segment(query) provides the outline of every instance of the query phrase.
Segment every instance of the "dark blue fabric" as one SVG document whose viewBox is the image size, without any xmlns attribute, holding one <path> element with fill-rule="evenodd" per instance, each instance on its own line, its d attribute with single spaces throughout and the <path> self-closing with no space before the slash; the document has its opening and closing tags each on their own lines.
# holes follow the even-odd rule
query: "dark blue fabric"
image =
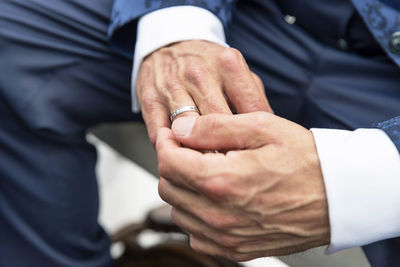
<svg viewBox="0 0 400 267">
<path fill-rule="evenodd" d="M 76 266 L 82 267 L 113 266 L 109 251 L 110 242 L 107 235 L 97 222 L 98 204 L 98 194 L 95 174 L 96 152 L 94 148 L 85 141 L 84 135 L 72 137 L 51 136 L 33 131 L 23 123 L 19 116 L 7 102 L 0 95 L 0 247 L 0 265 L 5 267 L 24 266 L 40 267 L 45 266 Z"/>
<path fill-rule="evenodd" d="M 400 2 L 397 0 L 382 0 L 380 1 L 395 9 L 400 10 Z"/>
<path fill-rule="evenodd" d="M 388 136 L 389 136 L 397 147 L 400 152 L 400 116 L 399 116 L 377 124 L 377 127 L 380 128 L 386 132 Z"/>
<path fill-rule="evenodd" d="M 233 14 L 233 18 L 227 41 L 242 52 L 250 66 L 262 79 L 267 89 L 266 93 L 276 113 L 297 122 L 309 128 L 316 127 L 347 129 L 371 127 L 374 123 L 398 116 L 400 106 L 400 77 L 398 67 L 389 60 L 380 60 L 373 57 L 366 57 L 333 47 L 327 46 L 296 24 L 292 25 L 286 23 L 282 18 L 286 14 L 281 11 L 278 1 L 250 0 L 239 2 Z M 348 13 L 337 12 L 339 20 Z M 339 29 L 332 29 L 335 33 Z"/>
<path fill-rule="evenodd" d="M 315 1 L 305 0 L 299 0 L 295 2 L 291 0 L 280 0 L 276 1 L 283 13 L 292 15 L 296 17 L 296 24 L 303 28 L 306 32 L 312 35 L 321 42 L 333 47 L 337 47 L 339 38 L 346 41 L 346 50 L 365 56 L 372 57 L 386 57 L 386 54 L 377 42 L 350 1 L 344 0 L 340 1 L 334 0 L 324 0 L 324 5 L 316 5 Z M 316 27 L 315 21 L 324 21 Z M 309 19 L 311 14 L 313 14 L 313 20 Z"/>
<path fill-rule="evenodd" d="M 369 29 L 374 36 L 376 40 L 385 51 L 389 58 L 390 58 L 396 63 L 394 64 L 400 65 L 400 55 L 395 53 L 391 51 L 390 46 L 390 39 L 393 33 L 400 31 L 400 11 L 393 8 L 377 0 L 351 0 Z"/>
<path fill-rule="evenodd" d="M 128 58 L 132 58 L 134 47 L 136 34 L 136 27 L 138 18 L 152 11 L 162 8 L 183 5 L 189 5 L 204 8 L 212 12 L 220 18 L 225 27 L 228 25 L 231 17 L 231 12 L 237 0 L 133 0 L 115 0 L 115 1 L 111 16 L 111 21 L 109 29 L 109 36 L 114 49 Z"/>
<path fill-rule="evenodd" d="M 400 266 L 400 256 L 399 252 L 400 246 L 400 238 L 392 238 L 394 239 L 385 240 L 364 246 L 363 249 L 368 258 L 369 262 L 370 262 L 372 267 L 387 267 Z M 378 215 L 371 215 L 374 216 L 380 216 Z"/>
<path fill-rule="evenodd" d="M 97 182 L 95 173 L 96 151 L 85 139 L 87 129 L 102 122 L 129 121 L 140 119 L 140 115 L 133 115 L 130 110 L 130 85 L 131 62 L 110 49 L 107 34 L 113 0 L 97 0 L 95 5 L 91 1 L 37 0 L 0 0 L 0 266 L 9 267 L 30 266 L 34 267 L 55 266 L 87 267 L 112 266 L 112 260 L 109 253 L 110 243 L 108 236 L 98 224 L 98 201 Z"/>
<path fill-rule="evenodd" d="M 127 57 L 132 57 L 135 38 L 133 33 L 136 33 L 136 25 L 138 17 L 160 8 L 181 5 L 193 5 L 208 9 L 220 18 L 227 29 L 228 27 L 232 11 L 237 0 L 141 0 L 136 1 L 124 0 L 116 0 L 113 8 L 109 30 L 109 35 L 112 43 L 115 49 Z M 347 1 L 351 1 L 379 44 L 383 47 L 389 57 L 398 64 L 400 64 L 400 56 L 390 51 L 389 42 L 392 33 L 400 30 L 399 7 L 399 1 L 393 0 L 385 0 L 381 1 L 375 0 L 347 0 L 345 1 L 340 1 L 338 5 L 331 5 L 331 10 Z M 308 1 L 295 1 L 290 4 L 299 7 L 304 6 L 302 2 L 310 2 Z M 315 29 L 320 29 L 329 24 L 324 19 L 324 23 L 320 23 Z M 309 10 L 306 7 L 302 10 Z M 323 5 L 313 5 L 318 7 Z"/>
<path fill-rule="evenodd" d="M 400 31 L 400 2 L 395 0 L 385 0 L 381 1 L 373 0 L 352 0 L 355 6 L 363 18 L 366 24 L 375 37 L 377 41 L 385 51 L 388 56 L 394 61 L 397 66 L 400 66 L 400 55 L 394 53 L 390 48 L 390 39 L 393 33 Z M 400 151 L 399 143 L 400 135 L 398 128 L 399 128 L 399 118 L 394 118 L 378 124 L 378 127 L 384 130 L 395 144 Z"/>
</svg>

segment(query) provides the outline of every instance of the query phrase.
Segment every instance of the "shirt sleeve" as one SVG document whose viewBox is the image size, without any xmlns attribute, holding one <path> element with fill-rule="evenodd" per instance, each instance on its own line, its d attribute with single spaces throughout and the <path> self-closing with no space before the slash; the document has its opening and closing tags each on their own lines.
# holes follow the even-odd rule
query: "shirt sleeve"
<svg viewBox="0 0 400 267">
<path fill-rule="evenodd" d="M 110 22 L 108 30 L 108 34 L 112 48 L 125 57 L 132 59 L 136 40 L 136 35 L 137 25 L 140 18 L 141 17 L 151 12 L 164 8 L 182 6 L 193 6 L 205 9 L 214 14 L 221 21 L 225 28 L 229 26 L 228 25 L 232 16 L 232 10 L 234 7 L 237 0 L 115 0 L 111 11 Z M 181 21 L 182 23 L 186 23 L 185 21 Z"/>
<path fill-rule="evenodd" d="M 139 69 L 143 59 L 148 55 L 160 48 L 175 42 L 186 40 L 204 40 L 220 44 L 226 46 L 224 29 L 222 21 L 210 11 L 202 8 L 191 6 L 181 6 L 162 9 L 149 13 L 141 18 L 138 25 L 137 38 L 134 57 L 131 85 L 132 93 L 132 108 L 133 112 L 139 112 L 140 108 L 136 94 L 136 80 Z"/>
<path fill-rule="evenodd" d="M 331 242 L 326 253 L 332 253 L 348 248 L 365 245 L 373 242 L 400 236 L 400 155 L 395 145 L 386 133 L 379 129 L 360 129 L 353 131 L 325 129 L 311 129 L 314 137 L 321 165 L 326 191 L 328 203 L 331 233 Z"/>
</svg>

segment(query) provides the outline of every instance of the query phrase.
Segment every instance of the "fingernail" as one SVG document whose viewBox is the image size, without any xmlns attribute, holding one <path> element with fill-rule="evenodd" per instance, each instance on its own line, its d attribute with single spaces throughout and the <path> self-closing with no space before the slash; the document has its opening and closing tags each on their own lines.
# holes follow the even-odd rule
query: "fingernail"
<svg viewBox="0 0 400 267">
<path fill-rule="evenodd" d="M 197 117 L 193 116 L 188 116 L 184 117 L 178 118 L 173 122 L 172 126 L 172 130 L 174 134 L 174 135 L 184 137 L 189 136 L 196 121 Z"/>
</svg>

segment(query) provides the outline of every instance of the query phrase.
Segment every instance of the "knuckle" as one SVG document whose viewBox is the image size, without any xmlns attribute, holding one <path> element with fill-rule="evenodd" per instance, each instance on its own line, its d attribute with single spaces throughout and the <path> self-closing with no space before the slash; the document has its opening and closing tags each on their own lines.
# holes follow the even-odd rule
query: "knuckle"
<svg viewBox="0 0 400 267">
<path fill-rule="evenodd" d="M 207 71 L 201 63 L 197 62 L 193 62 L 189 64 L 185 70 L 184 76 L 187 81 L 191 83 L 197 87 L 201 87 L 205 84 L 207 75 Z"/>
<path fill-rule="evenodd" d="M 172 221 L 179 226 L 182 227 L 180 221 L 179 216 L 177 214 L 176 208 L 174 208 L 176 207 L 172 208 L 170 213 Z"/>
<path fill-rule="evenodd" d="M 218 177 L 216 178 L 210 178 L 205 180 L 203 184 L 204 193 L 209 197 L 214 200 L 221 201 L 225 200 L 228 193 L 226 183 L 223 178 Z"/>
<path fill-rule="evenodd" d="M 155 145 L 156 147 L 157 139 L 157 133 L 154 131 L 148 133 L 150 141 L 154 148 Z"/>
<path fill-rule="evenodd" d="M 166 195 L 164 186 L 165 186 L 163 182 L 162 184 L 161 180 L 158 185 L 158 193 L 161 199 L 167 202 L 168 202 L 168 200 L 167 195 Z"/>
<path fill-rule="evenodd" d="M 158 95 L 154 89 L 153 88 L 149 88 L 142 91 L 140 99 L 141 99 L 141 104 L 146 107 L 151 109 L 153 106 L 159 103 L 158 99 Z"/>
<path fill-rule="evenodd" d="M 265 123 L 269 121 L 270 121 L 271 116 L 272 115 L 266 112 L 256 112 L 256 114 L 260 123 Z"/>
<path fill-rule="evenodd" d="M 224 203 L 224 202 L 228 202 L 231 204 L 235 204 L 240 201 L 240 200 L 244 195 L 242 188 L 238 187 L 235 183 L 234 174 L 231 174 L 229 170 L 224 170 L 224 173 L 220 173 L 214 176 L 215 177 L 208 178 L 204 180 L 203 185 L 204 194 L 211 199 L 217 201 Z"/>
<path fill-rule="evenodd" d="M 164 159 L 165 157 L 163 151 L 162 153 L 162 149 L 160 149 L 160 152 L 158 154 L 158 172 L 160 176 L 168 176 L 168 167 L 166 161 Z"/>
<path fill-rule="evenodd" d="M 239 219 L 234 216 L 223 214 L 214 213 L 213 215 L 209 215 L 205 217 L 205 221 L 208 225 L 217 230 L 222 231 L 223 231 L 237 227 L 238 224 L 239 226 Z"/>
<path fill-rule="evenodd" d="M 255 81 L 261 85 L 263 85 L 263 81 L 262 80 L 256 73 L 252 72 L 251 73 L 253 77 L 254 77 Z"/>
<path fill-rule="evenodd" d="M 189 244 L 190 242 L 190 247 L 194 250 L 201 253 L 202 252 L 203 252 L 201 248 L 202 247 L 198 245 L 196 241 L 192 238 L 190 238 Z"/>
<path fill-rule="evenodd" d="M 235 251 L 240 247 L 240 243 L 242 243 L 233 237 L 223 234 L 222 233 L 219 237 L 219 240 L 218 238 L 217 243 L 224 247 L 228 248 L 234 251 Z"/>
<path fill-rule="evenodd" d="M 214 215 L 210 215 L 205 218 L 205 222 L 210 226 L 215 229 L 217 229 L 219 230 L 224 228 L 223 219 L 222 220 L 221 216 Z"/>
<path fill-rule="evenodd" d="M 270 134 L 272 123 L 273 123 L 271 119 L 271 114 L 267 112 L 259 112 L 259 115 L 257 119 L 257 124 L 259 125 L 257 135 L 258 136 L 262 139 L 266 134 Z"/>
<path fill-rule="evenodd" d="M 181 84 L 177 79 L 168 79 L 165 84 L 166 90 L 172 95 L 183 91 Z"/>
<path fill-rule="evenodd" d="M 220 64 L 229 68 L 231 68 L 235 67 L 239 65 L 240 66 L 243 59 L 243 57 L 240 51 L 234 48 L 225 48 L 220 54 L 218 60 Z"/>
<path fill-rule="evenodd" d="M 256 130 L 263 129 L 265 125 L 266 126 L 267 126 L 270 119 L 270 114 L 266 112 L 258 111 L 259 112 L 254 112 L 253 121 L 254 119 L 253 123 L 249 126 L 252 127 L 252 130 Z"/>
<path fill-rule="evenodd" d="M 155 95 L 152 91 L 154 90 L 148 89 L 147 90 L 143 90 L 140 98 L 143 106 L 149 106 L 153 105 L 155 99 Z"/>
</svg>

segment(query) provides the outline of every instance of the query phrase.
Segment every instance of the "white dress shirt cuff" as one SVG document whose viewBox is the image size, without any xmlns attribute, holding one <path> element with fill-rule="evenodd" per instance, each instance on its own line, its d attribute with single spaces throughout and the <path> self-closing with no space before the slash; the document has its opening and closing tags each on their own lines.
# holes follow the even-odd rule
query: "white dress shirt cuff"
<svg viewBox="0 0 400 267">
<path fill-rule="evenodd" d="M 349 248 L 368 244 L 377 241 L 400 236 L 400 157 L 397 149 L 390 139 L 381 129 L 359 129 L 355 131 L 324 129 L 311 129 L 315 140 L 323 174 L 328 202 L 331 232 L 331 242 L 326 253 L 332 253 Z"/>
<path fill-rule="evenodd" d="M 136 79 L 142 60 L 148 55 L 160 48 L 178 41 L 191 40 L 204 40 L 220 44 L 226 47 L 224 28 L 222 23 L 217 16 L 205 9 L 192 6 L 177 6 L 158 10 L 150 13 L 144 16 L 139 20 L 137 32 L 137 40 L 135 48 L 131 86 L 132 92 L 132 110 L 139 113 L 140 109 L 136 94 Z"/>
</svg>

